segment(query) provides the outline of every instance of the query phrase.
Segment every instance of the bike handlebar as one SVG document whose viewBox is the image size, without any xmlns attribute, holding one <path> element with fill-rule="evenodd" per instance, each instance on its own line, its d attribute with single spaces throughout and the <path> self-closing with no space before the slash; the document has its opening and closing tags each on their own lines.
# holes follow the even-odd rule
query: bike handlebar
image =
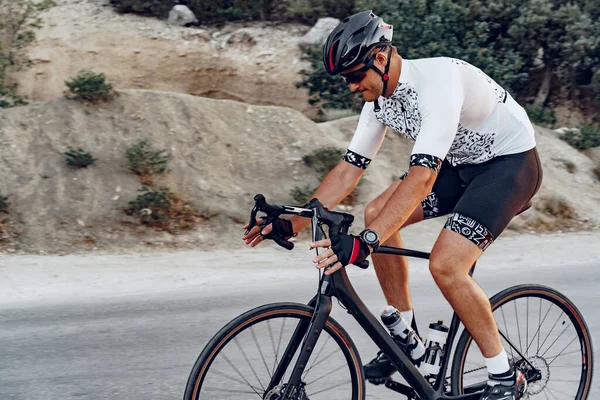
<svg viewBox="0 0 600 400">
<path fill-rule="evenodd" d="M 304 206 L 299 207 L 284 205 L 271 205 L 267 203 L 265 196 L 261 194 L 257 194 L 254 198 L 255 204 L 251 212 L 248 228 L 246 234 L 256 225 L 256 216 L 259 211 L 265 213 L 268 220 L 274 220 L 282 215 L 296 215 L 309 218 L 312 218 L 312 237 L 313 241 L 317 241 L 323 238 L 323 232 L 320 225 L 328 225 L 328 231 L 331 238 L 340 234 L 346 234 L 354 221 L 354 216 L 347 213 L 332 211 L 328 210 L 318 199 L 314 198 Z M 273 236 L 272 239 L 279 245 L 289 250 L 293 249 L 295 244 L 279 236 Z M 369 264 L 368 260 L 353 264 L 364 269 L 368 268 Z"/>
</svg>

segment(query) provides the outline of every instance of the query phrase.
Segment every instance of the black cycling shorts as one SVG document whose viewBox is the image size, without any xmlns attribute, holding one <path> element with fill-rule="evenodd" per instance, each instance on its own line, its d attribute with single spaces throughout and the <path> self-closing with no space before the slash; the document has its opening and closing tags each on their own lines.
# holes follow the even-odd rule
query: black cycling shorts
<svg viewBox="0 0 600 400">
<path fill-rule="evenodd" d="M 484 163 L 452 166 L 448 161 L 444 160 L 432 191 L 422 202 L 423 211 L 425 219 L 451 214 L 444 227 L 460 234 L 484 250 L 500 235 L 515 215 L 522 209 L 538 190 L 542 181 L 542 169 L 537 150 L 534 148 L 522 153 L 499 156 Z"/>
</svg>

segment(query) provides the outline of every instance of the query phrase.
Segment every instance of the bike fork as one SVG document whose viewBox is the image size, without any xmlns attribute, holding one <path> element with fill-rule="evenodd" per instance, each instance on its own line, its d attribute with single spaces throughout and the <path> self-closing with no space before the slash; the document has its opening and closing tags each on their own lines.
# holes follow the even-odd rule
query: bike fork
<svg viewBox="0 0 600 400">
<path fill-rule="evenodd" d="M 282 400 L 300 399 L 300 395 L 303 383 L 302 376 L 321 333 L 330 314 L 332 307 L 331 297 L 321 294 L 311 301 L 311 305 L 317 305 L 310 323 L 300 322 L 296 328 L 277 368 L 271 380 L 267 393 L 280 383 L 285 384 L 285 382 L 281 382 L 285 373 L 298 349 L 301 346 L 299 355 L 283 394 Z"/>
</svg>

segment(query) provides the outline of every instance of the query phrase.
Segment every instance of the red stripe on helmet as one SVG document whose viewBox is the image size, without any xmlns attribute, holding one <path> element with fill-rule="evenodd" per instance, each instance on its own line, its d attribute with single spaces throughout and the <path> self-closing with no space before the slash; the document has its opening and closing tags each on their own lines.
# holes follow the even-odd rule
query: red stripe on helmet
<svg viewBox="0 0 600 400">
<path fill-rule="evenodd" d="M 334 71 L 335 68 L 333 62 L 333 47 L 340 41 L 336 41 L 331 45 L 329 55 L 329 62 L 330 70 L 333 71 Z"/>
</svg>

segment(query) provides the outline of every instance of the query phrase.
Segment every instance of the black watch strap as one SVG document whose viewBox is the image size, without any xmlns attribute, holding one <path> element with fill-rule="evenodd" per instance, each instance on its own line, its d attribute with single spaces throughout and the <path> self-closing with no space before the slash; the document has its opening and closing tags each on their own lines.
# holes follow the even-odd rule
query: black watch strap
<svg viewBox="0 0 600 400">
<path fill-rule="evenodd" d="M 379 240 L 379 236 L 376 231 L 369 229 L 364 229 L 359 235 L 363 242 L 372 247 L 374 253 L 377 250 L 380 244 Z"/>
</svg>

